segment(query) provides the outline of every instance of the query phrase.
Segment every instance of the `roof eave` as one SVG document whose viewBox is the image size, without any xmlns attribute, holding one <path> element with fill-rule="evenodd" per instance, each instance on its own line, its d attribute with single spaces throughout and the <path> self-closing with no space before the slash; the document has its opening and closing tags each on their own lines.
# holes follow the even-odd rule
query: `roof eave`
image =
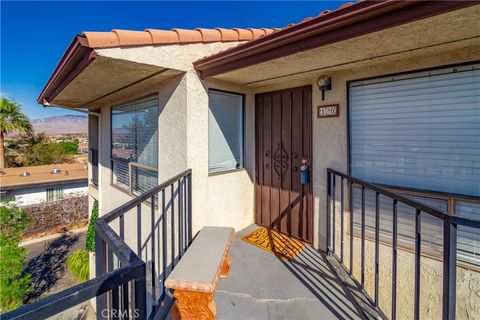
<svg viewBox="0 0 480 320">
<path fill-rule="evenodd" d="M 202 78 L 210 77 L 307 50 L 377 31 L 463 8 L 480 3 L 479 1 L 402 1 L 388 0 L 383 2 L 373 1 L 362 1 L 282 30 L 202 59 L 193 63 L 196 70 L 200 72 Z"/>
<path fill-rule="evenodd" d="M 95 50 L 89 46 L 86 38 L 82 36 L 76 35 L 69 46 L 37 99 L 37 102 L 45 106 L 49 104 L 62 90 L 96 58 Z"/>
</svg>

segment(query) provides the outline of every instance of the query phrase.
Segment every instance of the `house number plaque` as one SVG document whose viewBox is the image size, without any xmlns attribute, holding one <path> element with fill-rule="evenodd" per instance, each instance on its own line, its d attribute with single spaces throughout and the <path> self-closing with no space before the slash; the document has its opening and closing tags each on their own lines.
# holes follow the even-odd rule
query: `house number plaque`
<svg viewBox="0 0 480 320">
<path fill-rule="evenodd" d="M 339 104 L 334 104 L 330 105 L 322 105 L 317 107 L 317 118 L 321 118 L 338 117 L 339 115 Z"/>
</svg>

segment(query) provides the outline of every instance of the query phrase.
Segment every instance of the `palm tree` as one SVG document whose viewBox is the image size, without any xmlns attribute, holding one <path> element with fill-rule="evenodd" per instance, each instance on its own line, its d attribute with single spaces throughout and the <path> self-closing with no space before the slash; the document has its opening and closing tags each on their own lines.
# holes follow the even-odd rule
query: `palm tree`
<svg viewBox="0 0 480 320">
<path fill-rule="evenodd" d="M 31 130 L 32 128 L 31 124 L 28 118 L 25 114 L 21 112 L 21 105 L 5 97 L 1 97 L 0 104 L 0 169 L 5 169 L 5 158 L 4 139 L 5 135 L 13 132 L 17 132 L 21 133 L 26 132 Z"/>
</svg>

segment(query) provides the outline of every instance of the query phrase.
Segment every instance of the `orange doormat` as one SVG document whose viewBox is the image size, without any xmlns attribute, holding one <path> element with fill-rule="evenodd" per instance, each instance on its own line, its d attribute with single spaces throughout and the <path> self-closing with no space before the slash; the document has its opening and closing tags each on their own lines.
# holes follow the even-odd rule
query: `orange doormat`
<svg viewBox="0 0 480 320">
<path fill-rule="evenodd" d="M 282 234 L 276 231 L 269 229 L 265 227 L 260 227 L 248 235 L 247 235 L 242 238 L 243 240 L 256 246 L 266 251 L 285 258 L 290 259 L 294 258 L 306 245 L 300 241 Z"/>
</svg>

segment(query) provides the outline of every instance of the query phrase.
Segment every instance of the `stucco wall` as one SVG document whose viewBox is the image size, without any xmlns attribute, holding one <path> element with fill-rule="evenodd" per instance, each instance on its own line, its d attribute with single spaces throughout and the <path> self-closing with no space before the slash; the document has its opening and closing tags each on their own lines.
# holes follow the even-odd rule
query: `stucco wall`
<svg viewBox="0 0 480 320">
<path fill-rule="evenodd" d="M 187 73 L 188 83 L 188 165 L 193 171 L 193 205 L 194 211 L 193 216 L 194 230 L 198 230 L 205 225 L 230 226 L 238 231 L 253 223 L 254 209 L 253 191 L 254 151 L 254 119 L 253 96 L 244 88 L 219 82 L 201 82 L 195 73 Z M 245 168 L 238 171 L 209 175 L 208 170 L 208 145 L 208 88 L 212 88 L 245 94 L 246 103 L 245 118 Z"/>
<path fill-rule="evenodd" d="M 276 84 L 254 88 L 254 93 L 266 92 L 306 85 L 312 85 L 313 155 L 313 177 L 312 175 L 314 202 L 314 245 L 322 250 L 326 250 L 326 168 L 332 168 L 344 172 L 348 171 L 347 122 L 347 81 L 422 69 L 461 63 L 478 59 L 479 48 L 471 48 L 462 52 L 454 51 L 438 51 L 433 55 L 430 51 L 427 55 L 422 51 L 394 58 L 386 57 L 369 64 L 364 62 L 341 67 L 322 70 L 313 76 L 300 78 L 294 77 L 283 80 L 279 79 Z M 319 105 L 336 104 L 340 105 L 340 113 L 338 118 L 317 119 L 316 108 Z M 321 94 L 316 83 L 316 77 L 325 74 L 332 78 L 332 90 L 325 93 L 325 100 L 321 101 Z"/>
<path fill-rule="evenodd" d="M 423 255 L 420 260 L 420 319 L 441 319 L 442 312 L 443 263 L 441 259 L 441 253 L 435 256 Z M 460 320 L 474 320 L 480 318 L 480 268 L 460 263 L 457 267 L 457 299 L 456 318 Z M 409 250 L 398 249 L 397 254 L 397 319 L 412 319 L 414 307 L 414 271 L 415 255 Z M 391 244 L 380 244 L 379 251 L 379 306 L 387 316 L 391 317 L 392 277 L 392 249 Z M 365 243 L 365 288 L 370 296 L 374 297 L 374 274 L 375 248 L 374 241 L 368 239 Z M 354 236 L 353 241 L 354 248 L 353 263 L 353 275 L 360 283 L 361 275 L 361 238 Z M 350 263 L 350 235 L 345 231 L 344 240 L 344 264 L 348 267 Z M 338 231 L 336 239 L 336 254 L 340 256 L 340 234 Z M 337 202 L 337 221 L 339 221 L 340 204 Z M 337 224 L 337 231 L 341 229 Z M 345 230 L 349 229 L 345 225 Z"/>
<path fill-rule="evenodd" d="M 478 48 L 470 48 L 466 50 L 446 50 L 439 47 L 436 51 L 429 49 L 415 51 L 396 56 L 378 57 L 372 62 L 365 61 L 323 70 L 317 74 L 302 77 L 298 76 L 287 79 L 278 79 L 274 84 L 252 88 L 213 80 L 201 81 L 190 63 L 198 58 L 228 47 L 235 44 L 192 44 L 180 46 L 176 45 L 121 49 L 115 48 L 98 50 L 99 54 L 113 58 L 123 59 L 177 69 L 185 72 L 181 77 L 168 81 L 164 90 L 177 93 L 168 99 L 170 107 L 160 114 L 160 130 L 159 171 L 160 181 L 188 167 L 193 169 L 193 184 L 194 226 L 196 230 L 207 224 L 223 225 L 227 224 L 240 229 L 253 222 L 254 202 L 253 190 L 254 174 L 254 94 L 305 85 L 312 85 L 313 143 L 313 167 L 314 221 L 314 245 L 325 251 L 326 224 L 325 204 L 325 184 L 326 168 L 329 167 L 347 172 L 347 122 L 346 118 L 347 81 L 352 80 L 457 63 L 472 61 L 477 58 Z M 245 170 L 214 176 L 208 176 L 208 88 L 217 88 L 246 94 L 246 137 Z M 340 103 L 340 116 L 336 118 L 316 119 L 316 105 Z M 321 74 L 326 74 L 332 77 L 332 90 L 326 93 L 324 102 L 314 80 Z M 178 129 L 183 128 L 181 134 L 172 134 Z M 138 94 L 139 97 L 148 93 L 144 87 L 144 92 Z M 109 131 L 101 134 L 105 137 L 109 137 Z M 108 192 L 116 192 L 107 186 Z"/>
<path fill-rule="evenodd" d="M 99 54 L 113 58 L 124 59 L 181 70 L 182 75 L 137 93 L 137 98 L 153 92 L 160 92 L 159 143 L 159 182 L 187 168 L 193 168 L 193 233 L 205 225 L 228 225 L 240 230 L 254 221 L 254 94 L 312 84 L 313 152 L 312 179 L 314 202 L 314 246 L 322 250 L 326 250 L 326 169 L 330 167 L 344 172 L 348 170 L 347 153 L 347 81 L 477 60 L 479 47 L 462 50 L 445 50 L 440 47 L 414 51 L 399 55 L 377 58 L 372 51 L 372 60 L 324 69 L 315 74 L 277 79 L 274 84 L 260 87 L 250 87 L 211 80 L 201 81 L 191 65 L 195 59 L 226 48 L 230 45 L 221 44 L 164 46 L 122 49 L 115 48 L 98 50 Z M 246 94 L 245 170 L 210 176 L 208 171 L 208 87 Z M 110 105 L 121 102 L 112 97 L 111 102 L 101 106 L 100 161 L 100 212 L 104 214 L 129 200 L 129 196 L 110 185 Z M 442 274 L 439 262 L 425 258 L 422 262 L 422 283 L 429 283 L 430 287 L 422 297 L 423 315 L 428 318 L 436 318 L 440 309 L 438 305 Z M 474 319 L 478 314 L 479 290 L 476 286 L 480 281 L 476 272 L 458 269 L 459 296 L 457 305 L 462 306 L 459 319 Z M 413 292 L 411 271 L 408 266 L 413 266 L 412 253 L 400 251 L 398 256 L 403 266 L 398 276 L 405 280 L 399 281 L 399 317 L 409 319 Z M 382 248 L 381 270 L 381 305 L 389 313 L 389 265 L 388 248 Z M 338 118 L 316 119 L 316 105 L 340 103 L 340 114 Z M 324 102 L 316 84 L 316 79 L 321 73 L 332 77 L 332 90 L 326 93 Z M 149 225 L 144 219 L 142 223 L 142 242 L 148 241 Z M 137 226 L 131 228 L 126 236 L 135 246 Z M 371 267 L 365 276 L 372 279 Z M 134 221 L 129 221 L 131 226 L 136 225 Z M 370 281 L 366 288 L 372 288 Z M 367 250 L 368 254 L 372 254 L 373 250 Z M 353 273 L 358 276 L 358 269 Z"/>
<path fill-rule="evenodd" d="M 325 71 L 333 80 L 333 91 L 327 93 L 325 101 L 320 103 L 318 94 L 314 105 L 340 102 L 340 118 L 328 119 L 314 119 L 314 152 L 317 164 L 315 174 L 318 180 L 314 183 L 315 201 L 319 205 L 316 210 L 320 239 L 320 248 L 324 249 L 326 227 L 326 202 L 325 190 L 326 168 L 331 167 L 346 172 L 347 168 L 346 122 L 346 101 L 347 81 L 392 73 L 452 64 L 464 62 L 464 58 L 449 52 L 443 52 L 436 55 L 424 56 L 420 55 L 412 58 L 354 69 L 331 71 Z M 422 255 L 421 262 L 421 318 L 428 319 L 439 319 L 441 314 L 443 267 L 441 261 Z M 460 266 L 457 269 L 457 319 L 477 319 L 480 315 L 480 272 Z M 398 250 L 398 268 L 397 305 L 398 319 L 411 319 L 413 315 L 413 295 L 414 254 L 404 250 Z M 391 311 L 391 246 L 381 245 L 380 250 L 380 306 L 388 316 Z M 367 291 L 373 296 L 374 246 L 373 242 L 366 241 L 366 271 L 365 275 Z M 360 280 L 360 239 L 354 237 L 354 276 Z M 346 245 L 346 265 L 349 265 L 349 249 Z M 473 50 L 470 57 L 472 61 L 476 58 Z M 334 156 L 341 157 L 335 158 L 328 154 L 333 151 Z M 350 240 L 346 234 L 345 243 Z M 341 204 L 337 203 L 338 209 Z"/>
<path fill-rule="evenodd" d="M 98 188 L 91 187 L 91 195 L 99 201 L 99 215 L 101 216 L 133 199 L 127 192 L 116 187 L 112 183 L 111 158 L 111 106 L 152 94 L 158 93 L 159 101 L 159 182 L 171 176 L 182 171 L 186 168 L 186 150 L 185 103 L 186 91 L 185 77 L 180 76 L 146 87 L 140 91 L 125 98 L 120 99 L 113 94 L 104 104 L 90 107 L 99 110 L 99 174 Z M 142 212 L 139 219 L 135 209 L 124 214 L 124 239 L 127 244 L 138 253 L 140 257 L 146 261 L 149 274 L 149 284 L 151 280 L 151 270 L 152 262 L 151 251 L 152 245 L 151 236 L 152 232 L 151 207 L 147 205 L 141 205 Z M 163 236 L 159 230 L 160 221 L 160 213 L 158 209 L 154 214 L 154 231 L 156 235 L 156 248 L 159 248 L 158 239 Z M 166 197 L 167 209 L 167 221 L 168 229 L 171 229 L 170 197 L 168 192 Z M 95 259 L 103 261 L 104 257 L 92 256 L 90 277 L 95 277 Z M 109 224 L 120 235 L 119 219 Z M 160 265 L 159 254 L 157 254 L 156 265 Z M 171 257 L 171 247 L 168 246 L 168 257 Z M 90 210 L 94 200 L 90 200 Z M 172 264 L 169 259 L 166 264 Z M 166 235 L 171 238 L 171 233 Z M 94 308 L 96 303 L 92 301 Z M 136 248 L 140 248 L 139 253 Z"/>
<path fill-rule="evenodd" d="M 406 55 L 396 59 L 390 58 L 378 59 L 376 63 L 351 65 L 347 68 L 327 69 L 320 72 L 313 77 L 296 77 L 292 79 L 278 80 L 276 84 L 255 88 L 253 92 L 265 92 L 312 84 L 313 150 L 313 185 L 314 207 L 314 245 L 322 250 L 326 250 L 326 168 L 332 168 L 344 172 L 348 171 L 347 122 L 347 81 L 409 71 L 461 63 L 478 60 L 479 47 L 461 51 L 438 51 L 433 54 L 421 52 Z M 422 255 L 421 264 L 421 281 L 422 285 L 421 306 L 421 319 L 441 319 L 441 299 L 443 272 L 442 262 Z M 457 270 L 457 319 L 478 319 L 480 315 L 480 273 L 472 269 L 459 266 Z M 413 312 L 413 294 L 414 254 L 400 249 L 398 255 L 398 270 L 397 305 L 398 319 L 411 319 Z M 388 316 L 391 311 L 391 247 L 382 245 L 380 252 L 380 306 Z M 372 241 L 366 244 L 366 289 L 373 297 L 373 273 L 374 249 Z M 316 106 L 339 103 L 340 107 L 340 114 L 338 118 L 317 119 Z M 321 73 L 332 77 L 332 90 L 325 93 L 325 100 L 321 101 L 321 94 L 314 81 Z M 354 276 L 360 280 L 360 240 L 354 237 Z M 345 246 L 346 263 L 349 264 L 349 247 Z M 345 243 L 350 240 L 346 234 Z M 338 235 L 337 246 L 340 243 Z"/>
<path fill-rule="evenodd" d="M 206 225 L 230 226 L 239 230 L 253 223 L 253 202 L 254 138 L 253 98 L 248 89 L 219 82 L 201 81 L 193 67 L 192 62 L 200 58 L 238 44 L 239 43 L 212 43 L 207 45 L 201 44 L 176 45 L 135 48 L 114 48 L 97 50 L 98 54 L 108 57 L 155 65 L 185 72 L 181 76 L 159 84 L 160 100 L 161 110 L 159 120 L 159 183 L 189 167 L 193 170 L 192 188 L 193 218 L 193 229 L 194 233 Z M 227 90 L 246 94 L 247 103 L 246 114 L 246 126 L 245 169 L 234 172 L 209 176 L 208 171 L 208 88 Z M 113 200 L 104 196 L 106 203 L 102 204 L 102 213 L 110 210 L 126 199 L 121 195 Z M 103 158 L 108 160 L 105 164 L 103 180 L 107 179 L 111 174 L 109 170 L 109 152 L 102 153 Z M 101 193 L 116 194 L 120 191 L 103 184 Z M 102 107 L 102 113 L 109 113 L 108 106 L 116 102 L 113 96 L 111 100 Z M 103 115 L 104 122 L 102 131 L 110 120 Z M 109 132 L 102 132 L 102 137 L 109 137 Z M 137 96 L 148 94 L 145 91 Z"/>
</svg>

